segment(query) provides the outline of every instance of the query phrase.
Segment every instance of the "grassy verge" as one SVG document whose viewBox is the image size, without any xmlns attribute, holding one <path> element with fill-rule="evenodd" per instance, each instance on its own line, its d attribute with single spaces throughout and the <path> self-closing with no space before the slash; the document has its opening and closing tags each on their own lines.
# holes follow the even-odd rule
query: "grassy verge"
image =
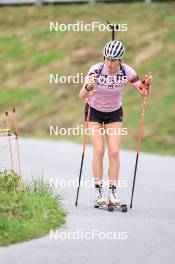
<svg viewBox="0 0 175 264">
<path fill-rule="evenodd" d="M 24 241 L 29 240 L 43 236 L 49 233 L 49 231 L 55 229 L 64 224 L 65 220 L 65 213 L 61 205 L 60 199 L 49 186 L 40 179 L 32 180 L 32 182 L 24 186 L 23 191 L 19 192 L 18 189 L 18 176 L 14 173 L 10 171 L 5 171 L 2 173 L 0 173 L 0 246 L 6 246 L 10 244 Z"/>
</svg>

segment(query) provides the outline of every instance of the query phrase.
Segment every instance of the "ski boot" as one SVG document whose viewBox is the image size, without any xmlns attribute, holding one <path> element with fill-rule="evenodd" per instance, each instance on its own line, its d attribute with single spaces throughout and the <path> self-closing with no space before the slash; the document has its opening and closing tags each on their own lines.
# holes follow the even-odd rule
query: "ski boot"
<svg viewBox="0 0 175 264">
<path fill-rule="evenodd" d="M 95 208 L 99 208 L 99 206 L 103 206 L 107 204 L 105 197 L 103 193 L 103 190 L 102 185 L 96 184 L 95 185 L 95 206 L 94 204 Z"/>
<path fill-rule="evenodd" d="M 126 204 L 122 204 L 120 200 L 118 198 L 116 192 L 116 186 L 114 185 L 110 185 L 109 188 L 109 206 L 110 204 L 112 208 L 113 205 L 113 209 L 119 211 L 123 212 L 127 212 L 127 206 Z"/>
</svg>

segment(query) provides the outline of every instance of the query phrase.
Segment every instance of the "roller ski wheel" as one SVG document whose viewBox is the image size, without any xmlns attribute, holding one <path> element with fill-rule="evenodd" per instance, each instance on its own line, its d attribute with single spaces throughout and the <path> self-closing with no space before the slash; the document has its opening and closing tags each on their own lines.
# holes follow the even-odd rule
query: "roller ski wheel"
<svg viewBox="0 0 175 264">
<path fill-rule="evenodd" d="M 106 206 L 108 206 L 108 211 L 110 212 L 114 211 L 114 208 L 112 204 L 110 203 Z"/>
</svg>

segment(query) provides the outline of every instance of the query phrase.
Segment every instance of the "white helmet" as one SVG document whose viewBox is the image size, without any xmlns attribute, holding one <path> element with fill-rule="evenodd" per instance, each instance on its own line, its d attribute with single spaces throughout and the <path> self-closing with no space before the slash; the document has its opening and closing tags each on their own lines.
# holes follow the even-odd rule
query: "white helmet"
<svg viewBox="0 0 175 264">
<path fill-rule="evenodd" d="M 122 59 L 123 56 L 125 52 L 124 46 L 123 46 L 122 42 L 115 40 L 113 41 L 111 41 L 106 44 L 103 51 L 103 56 L 110 59 Z"/>
</svg>

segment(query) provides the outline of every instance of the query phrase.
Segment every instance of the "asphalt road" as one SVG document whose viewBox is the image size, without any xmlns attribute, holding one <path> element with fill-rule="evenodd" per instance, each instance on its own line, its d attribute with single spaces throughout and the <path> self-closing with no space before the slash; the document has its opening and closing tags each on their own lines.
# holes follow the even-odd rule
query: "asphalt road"
<svg viewBox="0 0 175 264">
<path fill-rule="evenodd" d="M 6 247 L 0 248 L 0 264 L 68 264 L 66 263 L 92 264 L 114 263 L 123 264 L 154 264 L 173 263 L 175 248 L 175 206 L 174 202 L 175 192 L 175 175 L 174 171 L 175 157 L 166 157 L 141 153 L 139 162 L 134 201 L 134 208 L 126 213 L 104 211 L 92 208 L 93 192 L 93 188 L 87 187 L 82 187 L 80 191 L 80 196 L 78 209 L 74 207 L 76 191 L 75 185 L 78 176 L 82 149 L 80 145 L 68 142 L 57 142 L 28 139 L 21 139 L 22 170 L 26 180 L 31 178 L 31 174 L 35 175 L 43 173 L 46 180 L 62 184 L 58 189 L 64 199 L 64 203 L 68 213 L 67 222 L 58 232 L 52 233 L 45 237 L 31 241 Z M 120 198 L 125 202 L 129 203 L 133 176 L 135 157 L 135 152 L 121 151 L 121 162 L 120 187 L 118 191 Z M 91 166 L 92 148 L 88 145 L 85 157 L 82 183 L 89 184 L 92 175 Z M 105 175 L 107 177 L 107 170 L 108 162 L 106 153 L 104 165 Z"/>
</svg>

